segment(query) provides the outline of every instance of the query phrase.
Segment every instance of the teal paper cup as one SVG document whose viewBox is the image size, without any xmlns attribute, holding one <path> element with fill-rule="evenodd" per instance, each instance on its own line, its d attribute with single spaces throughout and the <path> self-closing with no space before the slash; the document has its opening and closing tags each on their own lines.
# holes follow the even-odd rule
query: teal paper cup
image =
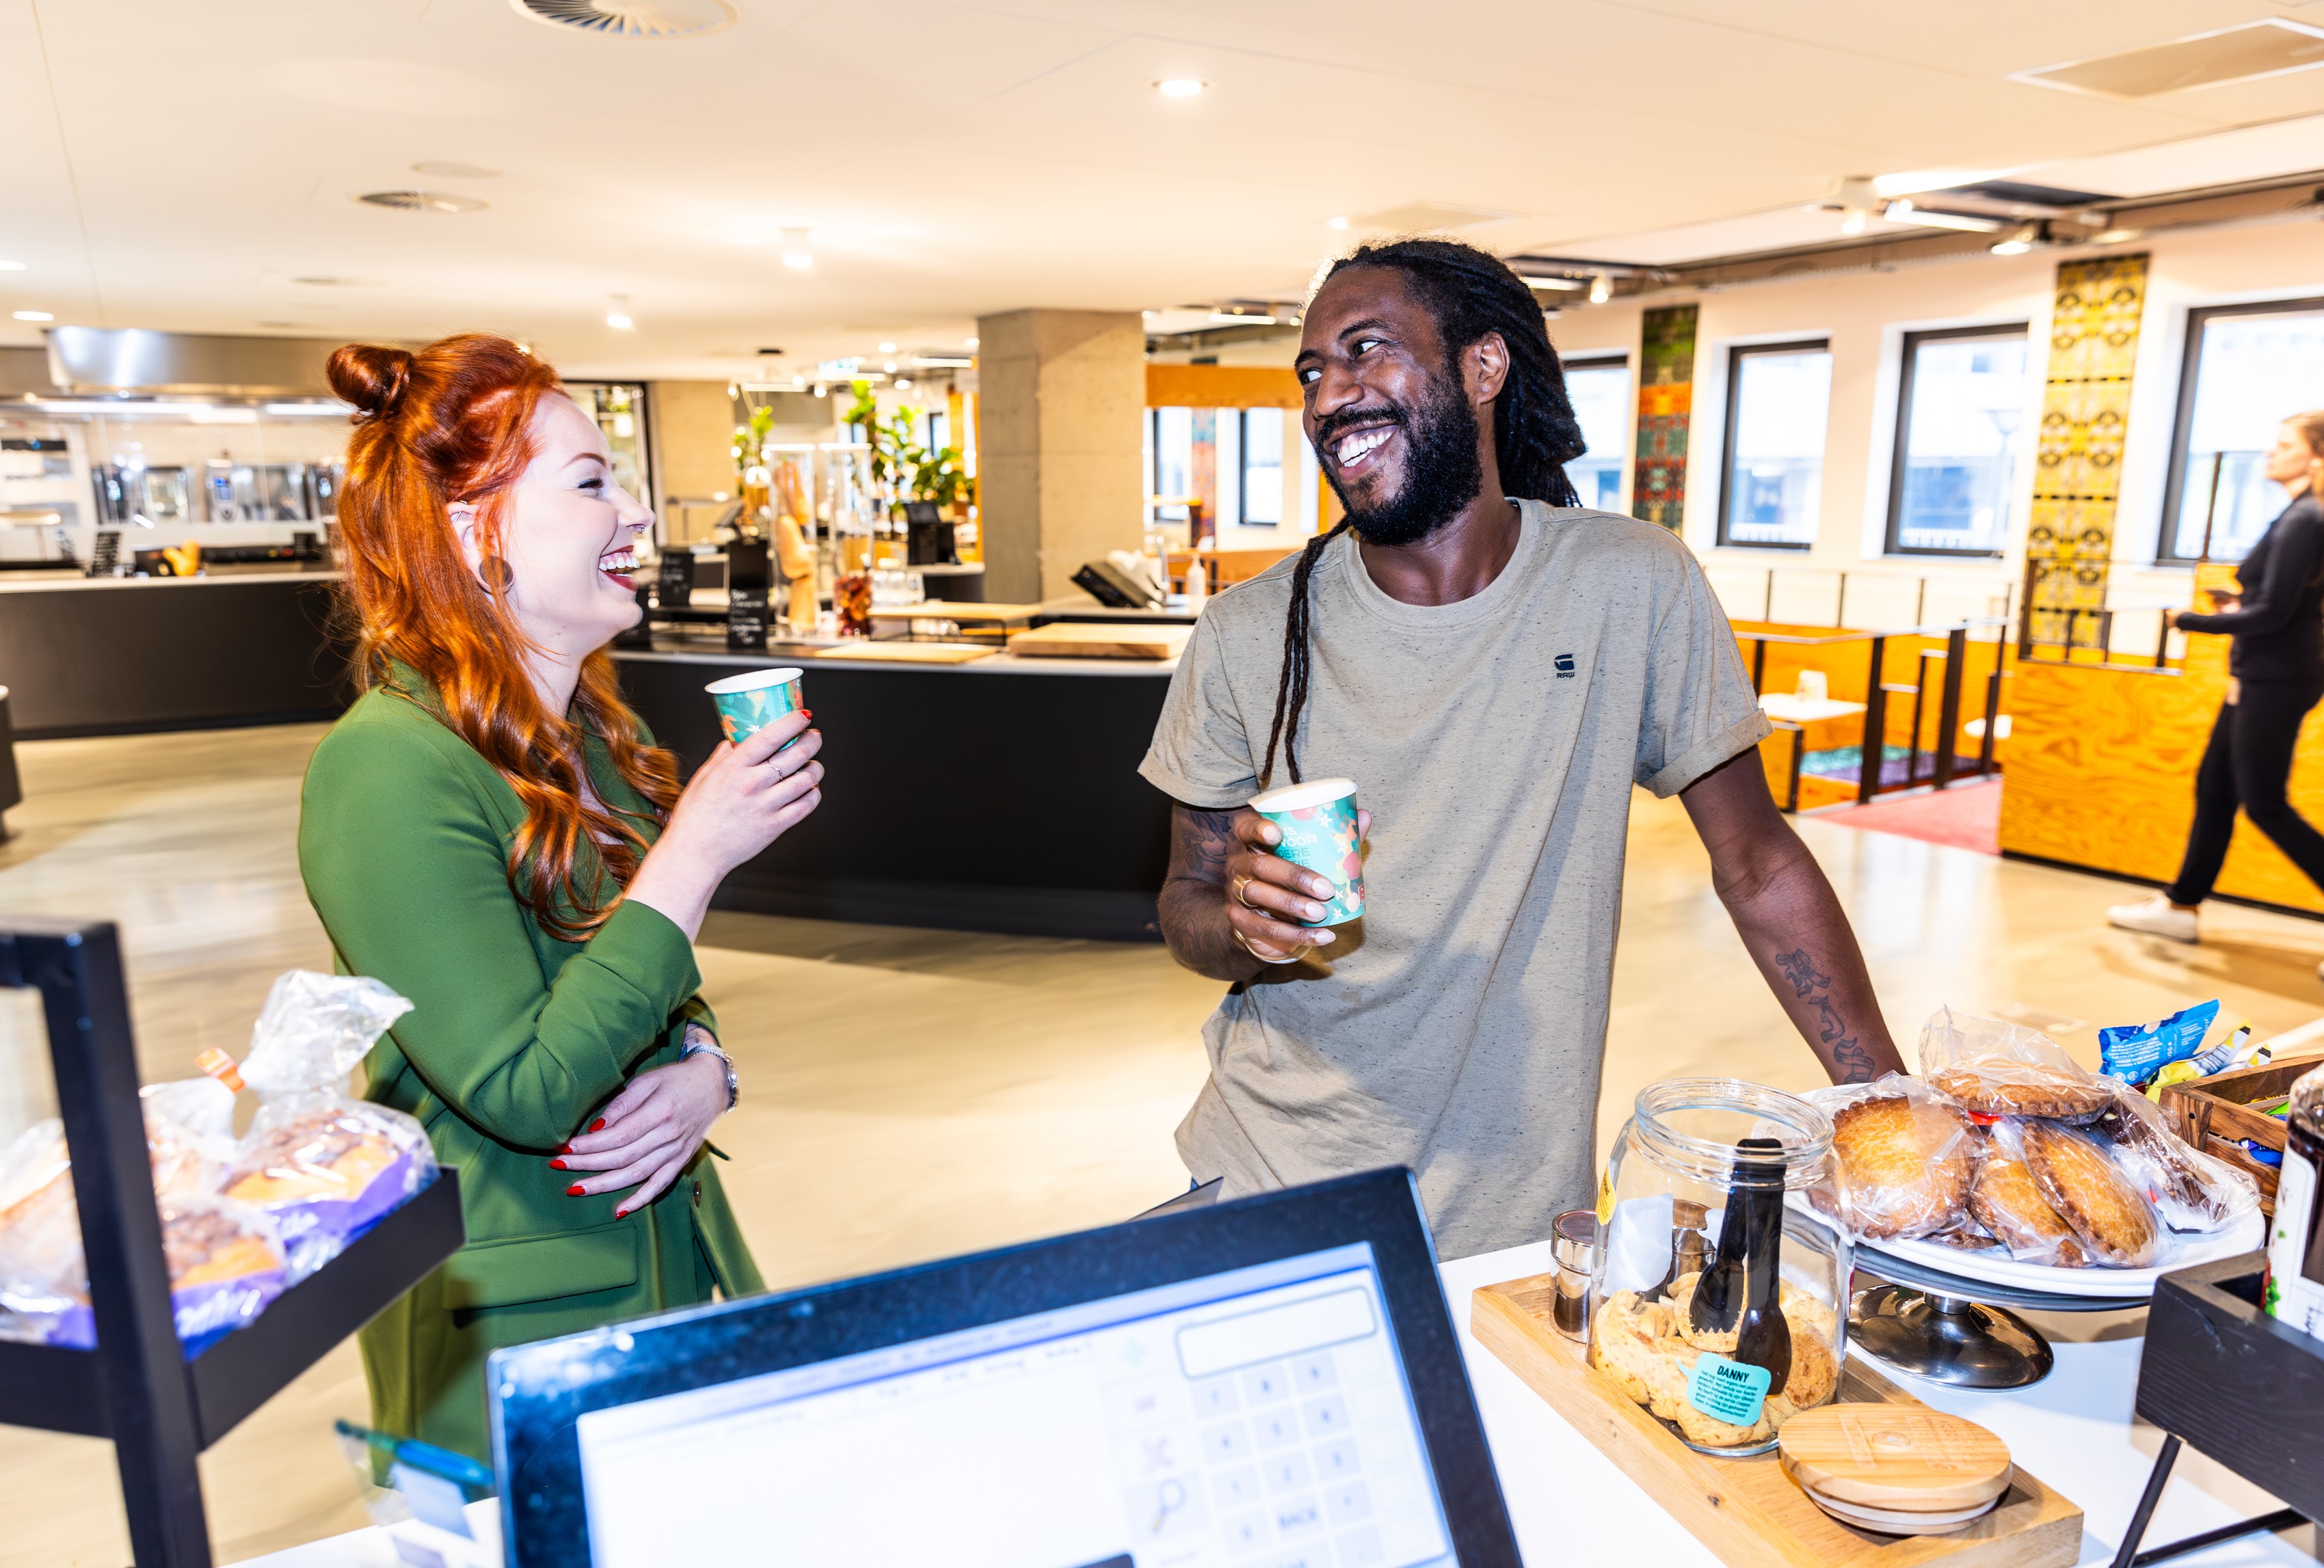
<svg viewBox="0 0 2324 1568">
<path fill-rule="evenodd" d="M 1300 784 L 1262 793 L 1248 803 L 1278 827 L 1282 838 L 1274 853 L 1330 880 L 1335 891 L 1320 919 L 1304 923 L 1318 927 L 1335 926 L 1361 917 L 1364 908 L 1361 848 L 1357 825 L 1356 784 L 1349 779 L 1334 778 Z"/>
<path fill-rule="evenodd" d="M 704 690 L 712 696 L 719 715 L 722 730 L 729 743 L 738 744 L 760 729 L 802 707 L 801 688 L 803 671 L 795 666 L 754 671 L 708 683 Z M 795 738 L 778 750 L 797 743 Z"/>
</svg>

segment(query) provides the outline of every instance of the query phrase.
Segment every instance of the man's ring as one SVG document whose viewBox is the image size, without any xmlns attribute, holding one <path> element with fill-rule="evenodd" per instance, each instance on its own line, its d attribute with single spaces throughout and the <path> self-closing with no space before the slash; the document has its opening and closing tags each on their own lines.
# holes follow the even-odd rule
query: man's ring
<svg viewBox="0 0 2324 1568">
<path fill-rule="evenodd" d="M 1253 879 L 1247 876 L 1239 876 L 1232 879 L 1231 891 L 1233 897 L 1247 908 L 1256 909 L 1258 907 L 1251 904 L 1247 896 L 1247 889 Z"/>
</svg>

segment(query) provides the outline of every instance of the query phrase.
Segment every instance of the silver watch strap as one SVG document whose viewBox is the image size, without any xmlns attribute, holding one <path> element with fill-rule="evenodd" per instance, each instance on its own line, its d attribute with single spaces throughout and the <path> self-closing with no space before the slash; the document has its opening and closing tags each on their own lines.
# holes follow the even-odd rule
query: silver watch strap
<svg viewBox="0 0 2324 1568">
<path fill-rule="evenodd" d="M 731 1111 L 739 1102 L 739 1077 L 732 1058 L 705 1030 L 697 1035 L 696 1030 L 690 1028 L 681 1053 L 681 1061 L 700 1054 L 709 1054 L 717 1057 L 724 1066 L 729 1097 L 727 1109 Z"/>
</svg>

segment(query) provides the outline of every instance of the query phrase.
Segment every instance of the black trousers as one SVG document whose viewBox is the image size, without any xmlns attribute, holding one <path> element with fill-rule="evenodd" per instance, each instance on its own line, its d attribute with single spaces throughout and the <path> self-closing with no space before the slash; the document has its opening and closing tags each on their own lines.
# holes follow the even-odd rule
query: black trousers
<svg viewBox="0 0 2324 1568">
<path fill-rule="evenodd" d="M 2172 902 L 2194 905 L 2210 894 L 2227 851 L 2238 807 L 2310 880 L 2324 888 L 2324 837 L 2288 802 L 2286 788 L 2302 720 L 2324 695 L 2324 682 L 2246 683 L 2241 688 L 2239 702 L 2222 707 L 2200 766 L 2195 786 L 2195 819 L 2178 878 L 2165 892 Z"/>
</svg>

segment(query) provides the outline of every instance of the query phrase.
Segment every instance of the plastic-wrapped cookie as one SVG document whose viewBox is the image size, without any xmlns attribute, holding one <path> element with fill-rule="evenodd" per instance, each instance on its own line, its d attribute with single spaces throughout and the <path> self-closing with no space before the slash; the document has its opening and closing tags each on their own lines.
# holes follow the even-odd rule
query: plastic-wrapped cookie
<svg viewBox="0 0 2324 1568">
<path fill-rule="evenodd" d="M 1975 1125 L 1958 1109 L 1923 1092 L 1876 1095 L 1847 1105 L 1833 1114 L 1834 1147 L 1845 1177 L 1850 1215 L 1867 1239 L 1913 1238 L 1946 1229 L 1959 1222 L 1976 1168 L 1978 1141 Z"/>
<path fill-rule="evenodd" d="M 2024 1160 L 2015 1123 L 2000 1123 L 1969 1195 L 1969 1207 L 1977 1223 L 2006 1245 L 2016 1261 L 2073 1268 L 2089 1267 L 2093 1261 L 2072 1229 L 2050 1201 Z"/>
<path fill-rule="evenodd" d="M 2112 1092 L 2104 1081 L 2087 1075 L 2039 1065 L 2013 1061 L 1948 1068 L 1930 1075 L 1929 1083 L 1969 1110 L 1982 1114 L 2034 1116 L 2055 1118 L 2093 1116 L 2112 1104 Z"/>
<path fill-rule="evenodd" d="M 2096 1142 L 2074 1131 L 2041 1121 L 2027 1121 L 2019 1126 L 2027 1166 L 2044 1197 L 2099 1263 L 2119 1267 L 2146 1267 L 2153 1261 L 2162 1230 L 2153 1207 Z"/>
</svg>

